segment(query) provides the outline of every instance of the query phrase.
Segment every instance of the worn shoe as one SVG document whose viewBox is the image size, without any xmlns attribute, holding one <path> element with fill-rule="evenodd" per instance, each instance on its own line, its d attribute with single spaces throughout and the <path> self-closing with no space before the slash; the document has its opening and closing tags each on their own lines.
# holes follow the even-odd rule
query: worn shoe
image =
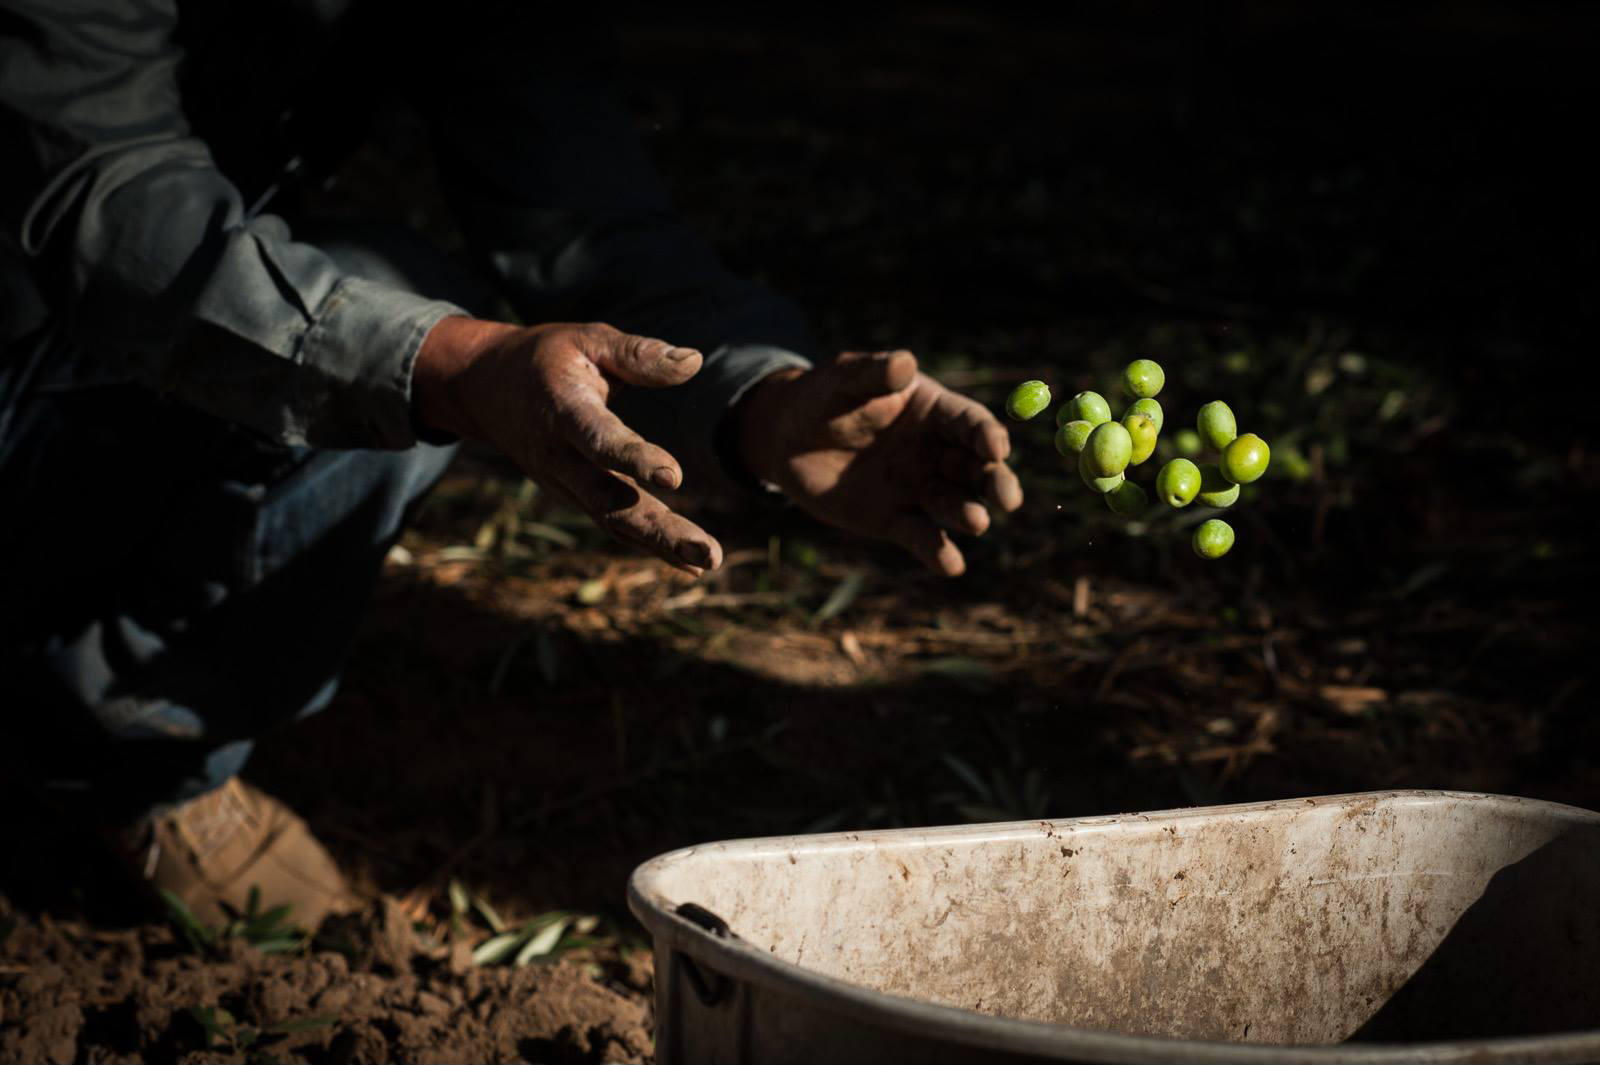
<svg viewBox="0 0 1600 1065">
<path fill-rule="evenodd" d="M 234 777 L 210 793 L 146 816 L 119 836 L 118 843 L 135 871 L 157 896 L 164 890 L 173 892 L 201 922 L 216 927 L 247 911 L 251 889 L 258 888 L 261 911 L 289 903 L 288 922 L 311 932 L 327 915 L 351 911 L 357 903 L 338 867 L 301 818 L 276 799 Z"/>
</svg>

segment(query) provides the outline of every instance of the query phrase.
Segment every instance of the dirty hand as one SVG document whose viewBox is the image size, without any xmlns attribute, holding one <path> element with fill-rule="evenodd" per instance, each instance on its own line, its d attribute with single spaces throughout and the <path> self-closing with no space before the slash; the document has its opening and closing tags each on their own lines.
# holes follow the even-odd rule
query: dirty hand
<svg viewBox="0 0 1600 1065">
<path fill-rule="evenodd" d="M 421 424 L 495 445 L 537 483 L 575 502 L 600 527 L 620 541 L 641 548 L 694 575 L 720 566 L 723 551 L 715 539 L 639 486 L 646 483 L 675 490 L 682 482 L 682 468 L 669 452 L 641 438 L 606 407 L 615 384 L 662 387 L 684 383 L 700 369 L 701 353 L 658 340 L 625 334 L 603 324 L 551 324 L 528 328 L 456 316 L 443 319 L 431 330 L 418 355 L 413 376 L 414 406 Z"/>
<path fill-rule="evenodd" d="M 1010 448 L 1008 432 L 983 405 L 949 390 L 918 370 L 916 359 L 908 350 L 873 353 L 847 352 L 828 364 L 804 371 L 786 369 L 764 380 L 739 404 L 737 429 L 740 452 L 752 474 L 779 487 L 803 509 L 827 523 L 862 535 L 897 543 L 938 574 L 954 577 L 965 571 L 965 560 L 949 534 L 981 535 L 991 523 L 990 507 L 1013 512 L 1022 502 L 1020 483 L 1004 461 Z"/>
</svg>

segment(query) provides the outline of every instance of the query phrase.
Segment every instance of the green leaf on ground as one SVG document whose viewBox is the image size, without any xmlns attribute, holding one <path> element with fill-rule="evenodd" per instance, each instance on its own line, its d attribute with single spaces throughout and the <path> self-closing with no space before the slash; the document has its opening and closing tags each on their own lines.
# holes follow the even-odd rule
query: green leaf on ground
<svg viewBox="0 0 1600 1065">
<path fill-rule="evenodd" d="M 475 964 L 481 966 L 492 965 L 511 955 L 524 940 L 523 932 L 519 931 L 503 933 L 487 940 L 474 950 L 472 957 Z"/>
<path fill-rule="evenodd" d="M 567 926 L 569 918 L 562 916 L 546 925 L 531 936 L 517 955 L 515 964 L 520 967 L 526 965 L 534 958 L 550 953 L 559 942 Z"/>
</svg>

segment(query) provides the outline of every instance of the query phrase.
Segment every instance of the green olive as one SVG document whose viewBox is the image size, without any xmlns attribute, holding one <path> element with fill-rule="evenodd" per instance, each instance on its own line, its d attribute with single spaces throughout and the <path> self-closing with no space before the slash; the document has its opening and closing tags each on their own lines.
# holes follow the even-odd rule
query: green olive
<svg viewBox="0 0 1600 1065">
<path fill-rule="evenodd" d="M 1228 480 L 1237 485 L 1249 484 L 1260 478 L 1269 466 L 1270 450 L 1265 441 L 1255 434 L 1246 433 L 1233 440 L 1222 453 L 1219 465 L 1222 473 Z"/>
<path fill-rule="evenodd" d="M 1049 387 L 1041 380 L 1030 380 L 1017 385 L 1010 394 L 1006 402 L 1006 412 L 1010 418 L 1020 421 L 1030 420 L 1049 407 L 1051 397 Z"/>
<path fill-rule="evenodd" d="M 1132 413 L 1125 416 L 1121 424 L 1127 431 L 1132 442 L 1132 450 L 1128 464 L 1137 466 L 1146 461 L 1154 452 L 1158 437 L 1158 430 L 1152 419 L 1142 413 Z"/>
<path fill-rule="evenodd" d="M 1237 424 L 1233 413 L 1226 403 L 1219 400 L 1207 403 L 1200 408 L 1197 418 L 1197 429 L 1202 440 L 1211 447 L 1219 451 L 1225 448 L 1234 440 L 1237 433 Z"/>
<path fill-rule="evenodd" d="M 1200 466 L 1201 484 L 1197 499 L 1204 506 L 1223 508 L 1230 506 L 1239 499 L 1240 491 L 1239 486 L 1227 480 L 1216 463 L 1205 463 Z"/>
<path fill-rule="evenodd" d="M 1186 458 L 1176 458 L 1167 462 L 1158 473 L 1155 484 L 1157 497 L 1172 507 L 1181 508 L 1192 502 L 1200 490 L 1202 483 L 1202 473 L 1195 463 Z"/>
<path fill-rule="evenodd" d="M 1280 465 L 1283 472 L 1291 479 L 1298 482 L 1302 482 L 1310 479 L 1314 471 L 1309 458 L 1297 447 L 1292 444 L 1280 450 L 1281 461 Z"/>
<path fill-rule="evenodd" d="M 1088 454 L 1088 449 L 1087 448 L 1078 456 L 1078 466 L 1080 475 L 1087 486 L 1097 493 L 1104 494 L 1113 490 L 1124 482 L 1125 476 L 1120 472 L 1111 476 L 1098 476 L 1091 472 L 1087 464 Z"/>
<path fill-rule="evenodd" d="M 1108 402 L 1099 394 L 1092 391 L 1084 391 L 1076 394 L 1067 404 L 1070 416 L 1067 420 L 1087 420 L 1093 427 L 1111 421 L 1111 412 Z"/>
<path fill-rule="evenodd" d="M 1184 428 L 1177 431 L 1173 437 L 1174 446 L 1179 455 L 1192 459 L 1201 453 L 1203 445 L 1199 434 L 1194 429 Z"/>
<path fill-rule="evenodd" d="M 1087 421 L 1079 419 L 1065 422 L 1055 433 L 1055 447 L 1063 457 L 1076 456 L 1081 452 L 1089 435 L 1094 427 Z"/>
<path fill-rule="evenodd" d="M 1224 521 L 1217 519 L 1209 519 L 1198 526 L 1195 531 L 1192 542 L 1194 550 L 1199 557 L 1206 559 L 1217 559 L 1227 554 L 1234 544 L 1235 538 L 1234 530 Z"/>
<path fill-rule="evenodd" d="M 1108 507 L 1119 516 L 1130 518 L 1138 517 L 1146 508 L 1149 501 L 1143 488 L 1133 481 L 1123 480 L 1123 482 L 1105 495 Z"/>
<path fill-rule="evenodd" d="M 1129 405 L 1123 416 L 1124 421 L 1128 416 L 1135 414 L 1143 414 L 1152 420 L 1158 433 L 1160 432 L 1164 424 L 1164 413 L 1158 401 L 1152 398 L 1141 398 Z"/>
<path fill-rule="evenodd" d="M 1165 379 L 1164 371 L 1159 364 L 1149 359 L 1137 359 L 1127 365 L 1123 373 L 1123 386 L 1129 395 L 1139 398 L 1148 398 L 1156 396 L 1162 389 Z"/>
<path fill-rule="evenodd" d="M 1119 423 L 1109 421 L 1095 427 L 1089 435 L 1082 453 L 1092 474 L 1098 477 L 1108 477 L 1123 473 L 1130 462 L 1133 450 L 1133 443 L 1129 431 Z"/>
</svg>

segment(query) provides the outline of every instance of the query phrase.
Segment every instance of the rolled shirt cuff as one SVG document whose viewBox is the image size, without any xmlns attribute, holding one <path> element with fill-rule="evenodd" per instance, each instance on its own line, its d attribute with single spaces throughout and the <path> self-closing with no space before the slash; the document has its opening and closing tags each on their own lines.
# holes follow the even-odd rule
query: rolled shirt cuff
<svg viewBox="0 0 1600 1065">
<path fill-rule="evenodd" d="M 411 383 L 416 357 L 426 336 L 441 318 L 468 313 L 453 303 L 419 296 L 381 283 L 353 276 L 342 279 L 325 298 L 304 338 L 297 361 L 317 372 L 304 375 L 305 384 L 293 399 L 294 413 L 303 441 L 328 446 L 405 449 L 419 441 L 412 411 Z"/>
<path fill-rule="evenodd" d="M 673 429 L 663 433 L 657 440 L 677 457 L 685 472 L 685 489 L 701 493 L 741 492 L 763 494 L 763 489 L 746 470 L 733 448 L 730 415 L 741 399 L 759 382 L 778 371 L 792 368 L 809 369 L 813 362 L 785 348 L 766 344 L 743 343 L 726 345 L 710 353 L 699 375 L 684 387 L 694 391 L 692 417 L 679 417 Z"/>
</svg>

